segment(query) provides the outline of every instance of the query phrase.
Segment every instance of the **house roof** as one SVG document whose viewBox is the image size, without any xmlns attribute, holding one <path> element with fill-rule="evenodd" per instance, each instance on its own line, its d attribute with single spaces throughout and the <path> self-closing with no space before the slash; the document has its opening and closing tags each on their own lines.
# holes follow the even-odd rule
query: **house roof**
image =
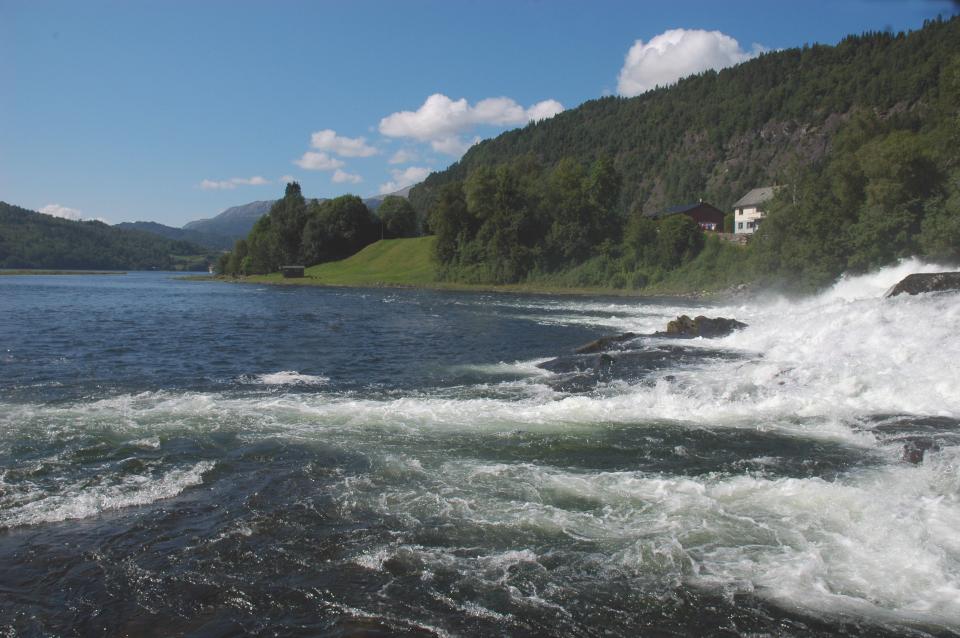
<svg viewBox="0 0 960 638">
<path fill-rule="evenodd" d="M 652 211 L 644 213 L 644 216 L 652 218 L 660 218 L 680 213 L 684 213 L 702 206 L 715 209 L 713 206 L 706 202 L 701 201 L 697 202 L 673 206 L 659 211 Z"/>
<path fill-rule="evenodd" d="M 776 190 L 780 188 L 779 186 L 766 186 L 764 187 L 754 188 L 732 205 L 735 208 L 758 205 L 770 200 L 774 197 Z"/>
</svg>

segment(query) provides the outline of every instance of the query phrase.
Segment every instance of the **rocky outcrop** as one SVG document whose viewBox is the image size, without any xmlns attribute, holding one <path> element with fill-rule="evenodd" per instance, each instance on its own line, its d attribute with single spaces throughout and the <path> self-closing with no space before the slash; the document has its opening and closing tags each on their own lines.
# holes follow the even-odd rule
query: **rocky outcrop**
<svg viewBox="0 0 960 638">
<path fill-rule="evenodd" d="M 955 291 L 960 289 L 960 272 L 944 272 L 940 273 L 917 273 L 909 275 L 896 284 L 885 296 L 891 297 L 903 294 L 914 295 L 929 292 Z"/>
<path fill-rule="evenodd" d="M 748 325 L 734 319 L 721 317 L 711 318 L 701 315 L 692 319 L 686 315 L 682 315 L 668 323 L 666 332 L 656 333 L 656 336 L 663 336 L 675 338 L 693 338 L 697 337 L 714 338 L 726 336 L 736 330 L 744 328 Z"/>
</svg>

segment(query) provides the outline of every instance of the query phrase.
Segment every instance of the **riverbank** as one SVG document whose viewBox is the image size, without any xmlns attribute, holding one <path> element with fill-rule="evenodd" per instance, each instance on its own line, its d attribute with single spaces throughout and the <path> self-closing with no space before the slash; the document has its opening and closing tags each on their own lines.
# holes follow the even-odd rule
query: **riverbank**
<svg viewBox="0 0 960 638">
<path fill-rule="evenodd" d="M 577 296 L 607 296 L 640 298 L 671 297 L 695 299 L 724 299 L 750 291 L 748 287 L 739 283 L 732 285 L 728 282 L 713 289 L 708 286 L 697 286 L 694 281 L 679 277 L 642 288 L 623 288 L 599 286 L 566 286 L 544 281 L 535 281 L 512 284 L 481 284 L 441 281 L 432 258 L 433 237 L 382 240 L 368 246 L 354 255 L 342 260 L 315 265 L 305 269 L 305 276 L 301 278 L 285 278 L 279 273 L 241 277 L 188 276 L 186 280 L 207 280 L 216 279 L 232 282 L 292 286 L 305 286 L 391 288 L 414 288 L 463 292 L 480 292 Z"/>
</svg>

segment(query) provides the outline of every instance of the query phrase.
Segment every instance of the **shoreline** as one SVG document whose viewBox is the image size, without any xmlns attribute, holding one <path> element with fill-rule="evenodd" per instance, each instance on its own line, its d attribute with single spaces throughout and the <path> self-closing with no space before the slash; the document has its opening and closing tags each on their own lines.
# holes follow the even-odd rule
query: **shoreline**
<svg viewBox="0 0 960 638">
<path fill-rule="evenodd" d="M 532 284 L 470 284 L 447 282 L 420 283 L 414 284 L 395 282 L 370 282 L 332 283 L 308 276 L 291 279 L 284 279 L 274 275 L 259 275 L 240 277 L 228 277 L 220 275 L 199 275 L 176 278 L 185 281 L 208 281 L 239 284 L 259 284 L 275 286 L 376 289 L 398 289 L 530 295 L 569 297 L 610 297 L 644 299 L 659 299 L 670 298 L 697 301 L 731 301 L 753 295 L 758 291 L 750 289 L 727 289 L 716 291 L 705 290 L 697 292 L 683 291 L 657 291 L 653 292 L 608 288 L 557 288 Z"/>
</svg>

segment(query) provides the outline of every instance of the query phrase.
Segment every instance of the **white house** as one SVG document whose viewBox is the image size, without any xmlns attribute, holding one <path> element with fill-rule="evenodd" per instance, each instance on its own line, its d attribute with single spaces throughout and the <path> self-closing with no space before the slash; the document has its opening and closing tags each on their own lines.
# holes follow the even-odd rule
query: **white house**
<svg viewBox="0 0 960 638">
<path fill-rule="evenodd" d="M 778 186 L 766 186 L 751 190 L 734 204 L 734 234 L 750 234 L 754 233 L 767 213 L 766 203 L 773 198 Z"/>
</svg>

